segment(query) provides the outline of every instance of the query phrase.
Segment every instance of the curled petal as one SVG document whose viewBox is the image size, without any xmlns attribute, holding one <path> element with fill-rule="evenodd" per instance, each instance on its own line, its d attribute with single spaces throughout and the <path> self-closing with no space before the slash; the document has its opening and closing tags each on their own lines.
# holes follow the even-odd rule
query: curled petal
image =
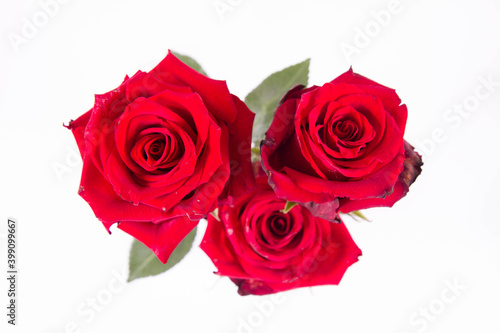
<svg viewBox="0 0 500 333">
<path fill-rule="evenodd" d="M 158 224 L 147 222 L 120 222 L 117 227 L 131 235 L 152 250 L 161 262 L 165 264 L 173 251 L 184 238 L 198 223 L 197 221 L 193 221 L 186 218 L 174 218 Z"/>
</svg>

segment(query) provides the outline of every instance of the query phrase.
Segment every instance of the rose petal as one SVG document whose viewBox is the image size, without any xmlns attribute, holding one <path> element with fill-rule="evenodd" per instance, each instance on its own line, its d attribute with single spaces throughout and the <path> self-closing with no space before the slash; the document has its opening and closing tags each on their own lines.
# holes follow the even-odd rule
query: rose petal
<svg viewBox="0 0 500 333">
<path fill-rule="evenodd" d="M 255 114 L 249 110 L 245 104 L 235 96 L 233 96 L 234 103 L 238 110 L 238 114 L 234 122 L 228 125 L 229 133 L 229 161 L 231 172 L 230 177 L 227 183 L 226 187 L 221 195 L 221 200 L 226 200 L 228 196 L 237 197 L 249 192 L 256 187 L 253 175 L 253 169 L 251 163 L 251 136 L 253 123 Z"/>
<path fill-rule="evenodd" d="M 379 198 L 374 198 L 358 200 L 352 200 L 345 198 L 340 200 L 340 211 L 343 213 L 348 213 L 353 211 L 377 207 L 392 207 L 393 205 L 407 194 L 411 185 L 421 173 L 421 166 L 423 165 L 421 157 L 417 152 L 415 152 L 413 147 L 405 141 L 405 151 L 404 170 L 400 173 L 397 181 L 391 194 L 385 197 Z"/>
<path fill-rule="evenodd" d="M 90 206 L 101 222 L 106 223 L 106 227 L 119 221 L 149 221 L 156 222 L 168 219 L 169 215 L 158 209 L 142 204 L 136 206 L 127 201 L 122 200 L 116 193 L 108 182 L 94 165 L 91 160 L 90 156 L 86 156 L 84 160 L 81 180 L 79 194 Z"/>
<path fill-rule="evenodd" d="M 107 93 L 100 95 L 95 95 L 95 102 L 89 120 L 85 129 L 84 137 L 86 148 L 86 154 L 90 155 L 94 164 L 99 171 L 103 173 L 103 163 L 108 157 L 113 145 L 113 137 L 114 125 L 119 116 L 123 113 L 128 102 L 124 99 L 125 95 L 126 82 L 130 78 L 126 77 L 123 83 L 117 88 Z"/>
<path fill-rule="evenodd" d="M 208 224 L 204 236 L 199 247 L 212 259 L 218 270 L 219 274 L 230 277 L 248 277 L 248 274 L 243 271 L 237 260 L 233 249 L 226 235 L 223 224 L 211 215 L 207 216 Z"/>
<path fill-rule="evenodd" d="M 157 224 L 146 222 L 120 222 L 118 227 L 135 238 L 140 241 L 155 253 L 158 258 L 163 264 L 167 263 L 170 256 L 177 246 L 198 223 L 197 221 L 192 221 L 186 218 L 176 218 Z"/>
<path fill-rule="evenodd" d="M 229 92 L 225 81 L 211 79 L 201 74 L 183 63 L 169 51 L 167 56 L 149 73 L 161 81 L 162 81 L 190 87 L 201 96 L 206 106 L 214 115 L 218 119 L 220 119 L 227 123 L 232 123 L 235 119 L 237 115 L 237 111 Z"/>
<path fill-rule="evenodd" d="M 92 111 L 92 109 L 87 112 L 75 120 L 70 121 L 70 123 L 66 127 L 71 130 L 74 136 L 80 153 L 83 159 L 85 152 L 85 146 L 84 135 L 85 129 L 90 118 Z"/>
</svg>

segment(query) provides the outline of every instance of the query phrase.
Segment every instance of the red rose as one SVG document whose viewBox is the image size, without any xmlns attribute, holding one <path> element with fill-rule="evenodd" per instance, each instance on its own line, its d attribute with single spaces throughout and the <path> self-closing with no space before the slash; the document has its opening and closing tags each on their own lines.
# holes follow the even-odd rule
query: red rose
<svg viewBox="0 0 500 333">
<path fill-rule="evenodd" d="M 344 212 L 378 206 L 391 206 L 408 192 L 409 187 L 420 173 L 421 158 L 403 138 L 407 116 L 407 109 L 393 89 L 388 88 L 355 73 L 351 69 L 342 75 L 321 87 L 315 86 L 305 89 L 301 86 L 295 87 L 286 94 L 277 110 L 272 123 L 261 146 L 262 162 L 269 176 L 269 182 L 278 196 L 294 202 L 311 203 L 315 211 L 329 211 L 315 204 L 325 204 L 333 208 L 340 206 L 340 211 Z M 323 217 L 335 218 L 334 209 L 329 209 L 332 214 Z"/>
<path fill-rule="evenodd" d="M 210 214 L 208 218 L 208 226 L 204 237 L 200 246 L 211 259 L 218 270 L 217 274 L 229 277 L 239 287 L 238 291 L 240 295 L 254 294 L 259 295 L 269 294 L 301 287 L 331 284 L 338 284 L 347 268 L 357 260 L 361 252 L 352 239 L 344 225 L 340 223 L 332 223 L 320 218 L 315 218 L 307 208 L 297 205 L 286 214 L 282 212 L 285 206 L 285 200 L 278 198 L 268 184 L 266 175 L 257 178 L 257 187 L 255 191 L 235 199 L 232 203 L 219 206 L 218 214 L 219 220 Z"/>
<path fill-rule="evenodd" d="M 119 87 L 103 95 L 96 95 L 94 107 L 68 126 L 73 132 L 84 162 L 79 193 L 88 203 L 107 229 L 114 223 L 119 222 L 118 227 L 144 243 L 165 263 L 173 250 L 198 222 L 217 206 L 217 199 L 222 199 L 228 195 L 239 195 L 253 186 L 252 169 L 250 162 L 251 130 L 254 116 L 240 100 L 229 92 L 225 82 L 211 79 L 190 68 L 170 53 L 158 66 L 148 73 L 140 71 L 130 78 L 126 77 Z"/>
</svg>

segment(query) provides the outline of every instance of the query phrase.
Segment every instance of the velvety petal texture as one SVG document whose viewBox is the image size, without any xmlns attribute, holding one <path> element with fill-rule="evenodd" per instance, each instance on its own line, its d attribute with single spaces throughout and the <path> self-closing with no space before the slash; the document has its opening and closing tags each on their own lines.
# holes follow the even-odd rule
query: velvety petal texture
<svg viewBox="0 0 500 333">
<path fill-rule="evenodd" d="M 126 77 L 119 87 L 103 95 L 96 95 L 94 108 L 67 126 L 72 130 L 84 162 L 79 193 L 89 204 L 97 217 L 107 229 L 114 223 L 119 223 L 119 227 L 145 244 L 165 263 L 175 247 L 219 202 L 224 202 L 230 197 L 244 194 L 255 186 L 250 159 L 251 134 L 254 114 L 236 97 L 229 93 L 226 82 L 208 78 L 183 63 L 170 52 L 166 58 L 149 73 L 139 71 L 133 77 Z"/>
<path fill-rule="evenodd" d="M 279 197 L 306 205 L 317 216 L 325 217 L 328 210 L 340 208 L 342 212 L 376 206 L 391 206 L 408 192 L 410 185 L 420 173 L 421 158 L 403 138 L 407 116 L 407 109 L 393 89 L 386 87 L 355 73 L 351 69 L 322 87 L 314 86 L 306 89 L 302 86 L 293 87 L 282 99 L 261 147 L 262 164 L 268 176 L 269 183 Z M 336 213 L 330 213 L 328 219 L 332 221 L 336 219 Z M 413 180 L 400 183 L 407 178 Z M 350 206 L 341 208 L 342 204 Z"/>
<path fill-rule="evenodd" d="M 392 192 L 388 196 L 381 198 L 374 198 L 359 200 L 352 200 L 345 198 L 340 200 L 340 213 L 347 213 L 358 210 L 376 207 L 391 207 L 400 199 L 405 196 L 411 186 L 421 172 L 421 168 L 423 164 L 421 156 L 413 149 L 415 148 L 405 141 L 404 148 L 405 146 L 405 153 L 404 170 L 400 174 Z"/>
<path fill-rule="evenodd" d="M 307 208 L 297 205 L 287 213 L 283 213 L 286 201 L 278 198 L 267 182 L 267 177 L 264 175 L 257 178 L 257 189 L 252 192 L 236 198 L 230 203 L 218 206 L 218 218 L 209 215 L 207 230 L 200 246 L 212 260 L 218 270 L 217 274 L 229 277 L 239 287 L 238 292 L 242 295 L 263 295 L 303 287 L 319 285 L 338 284 L 347 268 L 357 260 L 361 253 L 343 223 L 331 223 L 323 219 L 314 217 Z"/>
</svg>

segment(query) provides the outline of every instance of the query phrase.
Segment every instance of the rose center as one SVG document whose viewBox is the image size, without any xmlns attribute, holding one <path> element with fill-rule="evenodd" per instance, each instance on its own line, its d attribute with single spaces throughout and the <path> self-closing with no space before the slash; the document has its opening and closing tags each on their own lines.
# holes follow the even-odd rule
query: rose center
<svg viewBox="0 0 500 333">
<path fill-rule="evenodd" d="M 350 120 L 346 120 L 344 121 L 339 121 L 332 125 L 333 129 L 332 127 L 333 132 L 340 140 L 345 141 L 355 141 L 359 132 L 358 126 L 354 121 Z"/>
<path fill-rule="evenodd" d="M 159 140 L 154 141 L 149 147 L 148 151 L 145 151 L 145 159 L 147 159 L 150 164 L 151 165 L 162 157 L 163 152 L 165 149 L 165 140 L 161 140 L 157 139 Z"/>
<path fill-rule="evenodd" d="M 174 167 L 182 156 L 184 149 L 182 142 L 176 137 L 175 133 L 166 132 L 164 133 L 155 133 L 147 134 L 138 139 L 131 152 L 131 154 L 137 164 L 148 172 L 159 173 L 164 173 Z"/>
<path fill-rule="evenodd" d="M 289 230 L 288 225 L 289 227 L 289 223 L 281 216 L 277 216 L 273 218 L 272 218 L 270 222 L 270 229 L 272 233 L 278 236 L 283 236 L 287 234 Z"/>
</svg>

